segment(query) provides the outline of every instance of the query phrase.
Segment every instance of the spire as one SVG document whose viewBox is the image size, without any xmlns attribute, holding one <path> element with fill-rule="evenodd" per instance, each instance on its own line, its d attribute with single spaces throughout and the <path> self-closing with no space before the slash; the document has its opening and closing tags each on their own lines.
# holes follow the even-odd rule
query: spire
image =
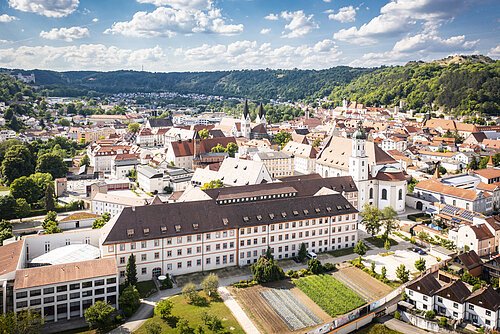
<svg viewBox="0 0 500 334">
<path fill-rule="evenodd" d="M 263 107 L 263 105 L 264 104 L 260 103 L 258 111 L 259 118 L 262 119 L 265 115 L 265 111 Z"/>
<path fill-rule="evenodd" d="M 249 111 L 248 104 L 248 100 L 245 100 L 244 110 L 243 111 L 243 115 L 245 119 L 248 117 L 249 117 Z"/>
<path fill-rule="evenodd" d="M 364 129 L 362 127 L 362 122 L 361 119 L 358 123 L 358 126 L 356 131 L 354 132 L 353 137 L 355 139 L 362 139 L 366 140 L 367 138 Z"/>
</svg>

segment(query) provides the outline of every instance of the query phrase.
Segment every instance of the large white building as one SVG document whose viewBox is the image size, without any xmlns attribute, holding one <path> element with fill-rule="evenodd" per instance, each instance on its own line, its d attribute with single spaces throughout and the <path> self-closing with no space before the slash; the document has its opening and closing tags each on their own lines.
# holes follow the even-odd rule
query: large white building
<svg viewBox="0 0 500 334">
<path fill-rule="evenodd" d="M 317 175 L 312 175 L 301 180 L 293 179 L 278 183 L 271 183 L 242 187 L 232 187 L 206 190 L 207 200 L 125 208 L 121 214 L 110 221 L 103 229 L 101 240 L 101 253 L 104 258 L 111 257 L 116 259 L 121 279 L 124 279 L 126 262 L 131 253 L 136 255 L 139 281 L 151 279 L 152 275 L 169 274 L 178 275 L 233 266 L 241 266 L 253 263 L 270 247 L 276 259 L 292 258 L 297 255 L 301 243 L 305 243 L 308 251 L 321 252 L 354 246 L 358 239 L 357 218 L 357 189 L 351 177 L 321 178 Z"/>
</svg>

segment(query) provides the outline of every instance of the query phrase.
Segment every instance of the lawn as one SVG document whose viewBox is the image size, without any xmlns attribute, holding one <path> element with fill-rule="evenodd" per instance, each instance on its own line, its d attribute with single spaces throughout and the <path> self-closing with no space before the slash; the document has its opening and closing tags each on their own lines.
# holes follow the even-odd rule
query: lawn
<svg viewBox="0 0 500 334">
<path fill-rule="evenodd" d="M 206 312 L 211 315 L 215 315 L 222 319 L 222 323 L 225 329 L 229 330 L 230 333 L 244 334 L 245 333 L 230 311 L 222 301 L 211 301 L 208 306 L 195 306 L 187 303 L 185 299 L 181 294 L 171 297 L 174 306 L 171 314 L 178 319 L 184 319 L 188 320 L 190 327 L 195 328 L 202 324 L 206 334 L 211 331 L 203 324 L 202 317 L 203 313 Z M 162 329 L 162 334 L 169 333 L 178 333 L 177 329 L 171 327 L 167 322 L 156 316 L 153 316 L 153 318 L 149 319 L 138 329 L 133 333 L 138 334 L 147 334 L 147 331 L 146 327 L 148 323 L 158 323 Z"/>
<path fill-rule="evenodd" d="M 327 253 L 335 257 L 340 257 L 352 254 L 354 254 L 354 247 L 351 247 L 347 248 L 343 248 L 331 251 L 328 251 Z M 367 245 L 366 244 L 367 250 L 367 251 L 372 249 Z"/>
<path fill-rule="evenodd" d="M 332 276 L 330 275 L 314 275 L 293 280 L 294 284 L 307 295 L 328 314 L 333 317 L 344 314 L 365 304 L 365 301 L 357 294 Z"/>
<path fill-rule="evenodd" d="M 374 245 L 379 248 L 384 248 L 384 246 L 385 240 L 380 236 L 373 236 L 375 237 L 371 237 L 364 239 L 368 242 Z M 398 245 L 398 242 L 393 239 L 389 238 L 390 243 L 391 247 L 394 246 Z"/>
<path fill-rule="evenodd" d="M 157 292 L 156 286 L 152 280 L 148 281 L 137 282 L 136 287 L 141 297 L 141 298 L 145 298 L 151 295 L 152 293 Z"/>
<path fill-rule="evenodd" d="M 361 334 L 403 334 L 403 333 L 389 329 L 389 328 L 382 324 L 370 324 L 358 330 L 356 333 Z"/>
</svg>

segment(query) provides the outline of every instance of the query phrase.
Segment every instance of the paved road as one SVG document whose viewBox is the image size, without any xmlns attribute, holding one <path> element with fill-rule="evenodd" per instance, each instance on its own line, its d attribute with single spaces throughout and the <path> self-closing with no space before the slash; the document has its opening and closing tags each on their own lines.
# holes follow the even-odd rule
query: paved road
<svg viewBox="0 0 500 334">
<path fill-rule="evenodd" d="M 233 314 L 243 329 L 247 334 L 261 334 L 257 328 L 249 318 L 238 303 L 232 296 L 229 292 L 226 287 L 219 287 L 219 293 L 225 304 Z"/>
<path fill-rule="evenodd" d="M 390 329 L 403 333 L 422 334 L 427 334 L 432 333 L 416 327 L 412 325 L 396 319 L 386 317 L 382 319 L 384 325 L 385 325 Z"/>
</svg>

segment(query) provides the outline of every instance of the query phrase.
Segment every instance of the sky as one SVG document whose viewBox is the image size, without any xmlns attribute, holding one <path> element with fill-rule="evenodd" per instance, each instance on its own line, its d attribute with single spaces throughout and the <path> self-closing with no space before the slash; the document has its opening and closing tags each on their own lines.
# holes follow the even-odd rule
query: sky
<svg viewBox="0 0 500 334">
<path fill-rule="evenodd" d="M 325 0 L 32 0 L 0 0 L 0 67 L 29 69 L 72 70 L 142 70 L 154 72 L 197 71 L 279 68 L 320 69 L 343 65 L 362 67 L 402 64 L 412 60 L 433 60 L 456 54 L 484 54 L 496 59 L 500 58 L 500 0 L 373 0 L 369 1 Z"/>
</svg>

